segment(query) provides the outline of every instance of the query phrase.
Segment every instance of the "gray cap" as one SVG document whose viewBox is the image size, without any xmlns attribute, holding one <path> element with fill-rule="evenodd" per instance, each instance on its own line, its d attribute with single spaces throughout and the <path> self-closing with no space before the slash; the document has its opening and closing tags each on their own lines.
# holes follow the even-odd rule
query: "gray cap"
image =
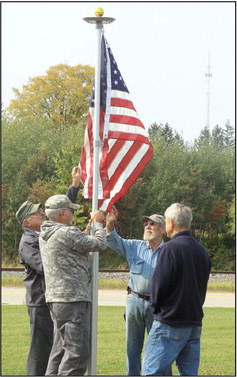
<svg viewBox="0 0 237 377">
<path fill-rule="evenodd" d="M 80 206 L 71 202 L 67 195 L 56 195 L 49 197 L 45 203 L 45 209 L 58 209 L 67 208 L 75 210 L 77 210 L 81 207 Z"/>
<path fill-rule="evenodd" d="M 154 214 L 150 216 L 145 216 L 145 214 L 142 218 L 142 222 L 145 222 L 149 220 L 161 225 L 161 226 L 165 226 L 165 219 L 162 215 L 156 214 Z"/>
<path fill-rule="evenodd" d="M 23 220 L 28 216 L 38 211 L 42 206 L 42 204 L 40 203 L 36 204 L 31 202 L 32 201 L 25 201 L 19 208 L 17 212 L 16 213 L 16 218 L 19 223 L 22 224 Z"/>
</svg>

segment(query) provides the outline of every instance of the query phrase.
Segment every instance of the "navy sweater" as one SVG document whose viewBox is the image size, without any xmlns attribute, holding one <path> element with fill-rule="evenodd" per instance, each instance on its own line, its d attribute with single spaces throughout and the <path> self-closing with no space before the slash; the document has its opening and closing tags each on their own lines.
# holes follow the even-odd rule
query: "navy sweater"
<svg viewBox="0 0 237 377">
<path fill-rule="evenodd" d="M 202 307 L 205 300 L 207 286 L 211 265 L 210 259 L 205 248 L 194 239 L 189 231 L 183 231 L 174 235 L 172 239 L 164 244 L 159 254 L 156 267 L 154 272 L 152 284 L 151 299 L 151 308 L 154 314 L 154 319 L 165 323 L 174 327 L 189 327 L 202 325 L 203 312 Z"/>
</svg>

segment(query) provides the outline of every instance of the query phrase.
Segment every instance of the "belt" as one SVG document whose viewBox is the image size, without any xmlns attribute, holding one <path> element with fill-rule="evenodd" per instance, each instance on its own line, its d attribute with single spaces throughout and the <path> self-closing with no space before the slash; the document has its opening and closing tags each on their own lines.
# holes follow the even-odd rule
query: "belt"
<svg viewBox="0 0 237 377">
<path fill-rule="evenodd" d="M 142 295 L 134 291 L 129 287 L 127 289 L 129 295 L 131 293 L 132 294 L 147 301 L 150 301 L 150 296 L 144 295 Z"/>
</svg>

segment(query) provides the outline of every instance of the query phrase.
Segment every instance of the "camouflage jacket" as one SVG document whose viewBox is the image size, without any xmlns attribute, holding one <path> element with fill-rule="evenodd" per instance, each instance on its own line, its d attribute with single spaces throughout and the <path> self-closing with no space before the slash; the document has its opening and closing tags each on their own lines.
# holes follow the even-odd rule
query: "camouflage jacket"
<svg viewBox="0 0 237 377">
<path fill-rule="evenodd" d="M 45 297 L 45 285 L 44 274 L 39 246 L 39 233 L 23 225 L 23 234 L 20 241 L 19 248 L 20 263 L 25 266 L 26 279 L 25 277 L 24 282 L 26 289 L 26 306 L 46 306 Z M 66 194 L 73 203 L 75 203 L 77 198 L 79 187 L 69 186 Z"/>
<path fill-rule="evenodd" d="M 50 221 L 45 221 L 41 227 L 41 233 L 39 238 L 40 250 L 42 258 L 46 284 L 46 302 L 67 302 L 84 301 L 91 302 L 91 272 L 89 256 L 89 252 L 100 251 L 107 248 L 106 237 L 102 224 L 98 223 L 94 223 L 94 235 L 92 236 L 86 234 L 76 227 Z"/>
</svg>

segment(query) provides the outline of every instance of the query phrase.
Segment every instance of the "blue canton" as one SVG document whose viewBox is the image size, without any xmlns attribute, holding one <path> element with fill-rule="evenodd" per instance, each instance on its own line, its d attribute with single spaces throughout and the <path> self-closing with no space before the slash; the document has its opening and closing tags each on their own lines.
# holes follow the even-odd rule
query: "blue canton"
<svg viewBox="0 0 237 377">
<path fill-rule="evenodd" d="M 101 50 L 101 65 L 100 88 L 100 106 L 105 112 L 106 105 L 107 83 L 107 56 L 106 51 L 107 49 L 110 61 L 110 74 L 109 76 L 111 80 L 111 86 L 112 90 L 117 90 L 129 93 L 129 92 L 114 58 L 111 50 L 107 42 L 102 35 Z M 90 107 L 94 107 L 94 87 L 93 89 L 91 97 Z"/>
</svg>

